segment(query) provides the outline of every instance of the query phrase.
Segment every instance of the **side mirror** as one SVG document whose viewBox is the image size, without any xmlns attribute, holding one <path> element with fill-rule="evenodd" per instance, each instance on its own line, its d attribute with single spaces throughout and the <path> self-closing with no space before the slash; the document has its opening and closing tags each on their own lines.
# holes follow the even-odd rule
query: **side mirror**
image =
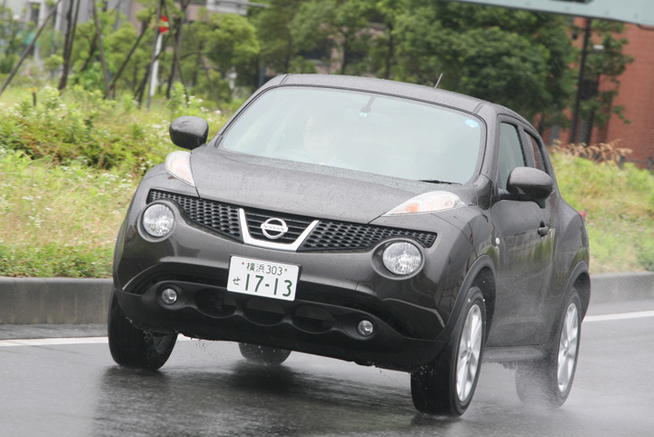
<svg viewBox="0 0 654 437">
<path fill-rule="evenodd" d="M 172 142 L 176 145 L 185 149 L 192 150 L 207 142 L 209 127 L 207 121 L 199 117 L 191 116 L 183 116 L 176 119 L 171 123 L 169 131 Z"/>
<path fill-rule="evenodd" d="M 554 188 L 554 183 L 551 177 L 546 173 L 537 169 L 529 167 L 517 167 L 510 173 L 507 184 L 507 190 L 511 195 L 516 196 L 517 200 L 532 200 L 537 202 L 541 207 L 545 206 L 544 202 L 552 192 Z"/>
</svg>

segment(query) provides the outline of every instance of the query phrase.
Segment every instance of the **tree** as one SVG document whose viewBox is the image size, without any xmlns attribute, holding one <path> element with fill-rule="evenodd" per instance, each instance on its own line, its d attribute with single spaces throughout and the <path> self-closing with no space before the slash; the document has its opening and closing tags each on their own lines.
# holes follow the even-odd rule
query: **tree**
<svg viewBox="0 0 654 437">
<path fill-rule="evenodd" d="M 210 86 L 218 85 L 222 99 L 230 98 L 227 79 L 230 72 L 234 71 L 237 75 L 237 83 L 241 84 L 240 79 L 247 77 L 257 59 L 260 49 L 256 34 L 256 29 L 246 18 L 235 14 L 200 14 L 202 18 L 192 23 L 188 29 L 189 35 L 183 37 L 187 43 L 181 57 L 184 70 L 184 76 L 191 78 L 193 85 L 205 89 Z M 196 74 L 204 70 L 207 74 Z"/>
<path fill-rule="evenodd" d="M 604 127 L 614 113 L 626 123 L 630 123 L 624 116 L 624 106 L 612 104 L 618 93 L 620 83 L 618 78 L 625 70 L 627 65 L 634 61 L 633 56 L 623 54 L 623 48 L 629 42 L 624 38 L 619 38 L 625 27 L 623 23 L 601 20 L 594 20 L 592 24 L 593 40 L 601 46 L 601 50 L 591 51 L 587 57 L 584 78 L 582 85 L 582 101 L 580 109 L 581 118 L 588 123 L 586 138 L 581 138 L 585 143 L 590 143 L 590 135 L 593 125 Z M 610 86 L 600 86 L 606 84 Z"/>
<path fill-rule="evenodd" d="M 573 80 L 568 67 L 573 51 L 570 41 L 566 34 L 567 24 L 563 18 L 552 15 L 472 5 L 415 0 L 410 2 L 406 12 L 397 18 L 396 36 L 398 41 L 399 70 L 396 78 L 412 82 L 434 85 L 443 72 L 442 87 L 508 106 L 533 121 L 540 112 L 557 113 L 565 107 L 573 90 Z"/>
<path fill-rule="evenodd" d="M 327 50 L 328 56 L 331 60 L 331 48 L 337 49 L 341 63 L 339 70 L 340 74 L 346 74 L 348 66 L 365 57 L 368 51 L 371 34 L 365 30 L 369 27 L 369 21 L 374 11 L 372 0 L 312 0 L 302 5 L 289 26 L 296 52 L 311 52 L 321 45 Z"/>
<path fill-rule="evenodd" d="M 28 29 L 18 20 L 14 18 L 12 10 L 7 7 L 0 6 L 0 74 L 9 74 L 14 67 L 24 46 L 24 37 Z"/>
<path fill-rule="evenodd" d="M 257 10 L 253 14 L 251 21 L 256 29 L 256 34 L 260 48 L 260 61 L 269 68 L 276 72 L 284 73 L 289 71 L 292 60 L 295 58 L 296 54 L 290 29 L 290 25 L 299 10 L 303 0 L 270 0 L 270 7 Z"/>
<path fill-rule="evenodd" d="M 380 32 L 371 42 L 371 70 L 376 72 L 381 77 L 388 79 L 393 75 L 393 68 L 396 63 L 396 38 L 394 32 L 397 25 L 397 18 L 406 12 L 406 0 L 373 0 L 373 9 L 372 24 L 373 28 L 377 27 Z"/>
</svg>

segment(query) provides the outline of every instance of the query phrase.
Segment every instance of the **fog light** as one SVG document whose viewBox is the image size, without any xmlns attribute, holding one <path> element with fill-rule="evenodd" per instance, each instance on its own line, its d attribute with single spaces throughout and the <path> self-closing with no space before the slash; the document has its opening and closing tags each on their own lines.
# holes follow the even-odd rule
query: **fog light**
<svg viewBox="0 0 654 437">
<path fill-rule="evenodd" d="M 161 294 L 161 300 L 164 304 L 168 305 L 172 305 L 176 302 L 178 298 L 178 294 L 175 290 L 171 288 L 166 288 Z"/>
<path fill-rule="evenodd" d="M 357 327 L 357 331 L 361 336 L 368 337 L 372 335 L 374 331 L 374 326 L 372 322 L 368 320 L 363 320 L 361 321 L 360 321 Z"/>
<path fill-rule="evenodd" d="M 154 237 L 163 237 L 167 235 L 172 231 L 174 223 L 174 216 L 172 210 L 164 204 L 153 204 L 147 208 L 143 215 L 143 226 L 147 233 Z"/>
<path fill-rule="evenodd" d="M 383 256 L 383 264 L 392 273 L 403 276 L 412 274 L 419 268 L 422 262 L 422 256 L 420 250 L 412 243 L 402 241 L 390 244 L 384 251 Z"/>
</svg>

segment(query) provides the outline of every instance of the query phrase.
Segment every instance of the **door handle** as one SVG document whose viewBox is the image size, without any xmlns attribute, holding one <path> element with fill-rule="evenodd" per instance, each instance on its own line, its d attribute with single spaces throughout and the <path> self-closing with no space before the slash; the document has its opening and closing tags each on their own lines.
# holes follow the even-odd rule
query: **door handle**
<svg viewBox="0 0 654 437">
<path fill-rule="evenodd" d="M 550 230 L 550 227 L 548 226 L 542 226 L 538 228 L 538 234 L 543 237 L 548 235 Z"/>
</svg>

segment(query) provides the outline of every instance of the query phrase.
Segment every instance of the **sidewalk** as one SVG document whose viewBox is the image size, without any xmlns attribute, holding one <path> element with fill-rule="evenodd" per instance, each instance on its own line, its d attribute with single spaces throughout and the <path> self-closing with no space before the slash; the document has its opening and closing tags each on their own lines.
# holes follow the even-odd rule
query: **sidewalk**
<svg viewBox="0 0 654 437">
<path fill-rule="evenodd" d="M 69 324 L 73 325 L 106 323 L 112 285 L 112 279 L 27 278 L 0 278 L 0 324 Z M 591 306 L 622 302 L 654 300 L 654 273 L 633 273 L 601 274 L 591 276 Z"/>
</svg>

